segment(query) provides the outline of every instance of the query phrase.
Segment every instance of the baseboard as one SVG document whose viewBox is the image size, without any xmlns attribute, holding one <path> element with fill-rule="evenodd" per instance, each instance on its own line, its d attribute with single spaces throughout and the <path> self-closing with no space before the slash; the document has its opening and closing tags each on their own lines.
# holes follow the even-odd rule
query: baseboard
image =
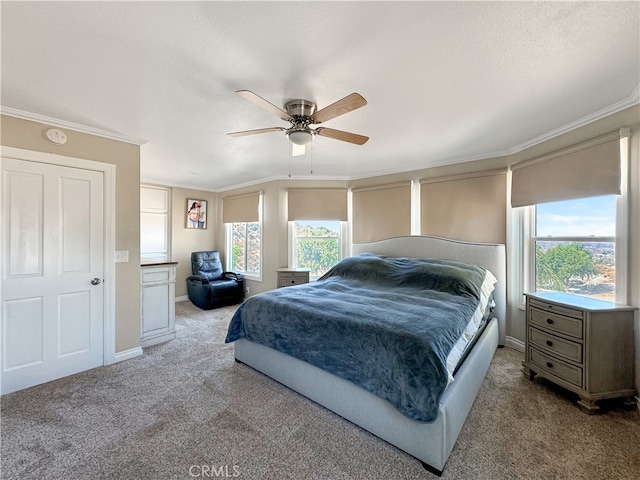
<svg viewBox="0 0 640 480">
<path fill-rule="evenodd" d="M 513 337 L 507 336 L 505 338 L 505 346 L 509 347 L 522 353 L 526 352 L 525 351 L 525 346 L 524 342 Z"/>
<path fill-rule="evenodd" d="M 143 349 L 139 346 L 121 352 L 117 352 L 114 357 L 114 363 L 116 363 L 130 359 L 138 356 L 143 355 Z"/>
<path fill-rule="evenodd" d="M 141 340 L 141 347 L 144 348 L 166 342 L 175 339 L 176 335 L 175 330 L 174 331 L 160 335 L 154 337 Z"/>
<path fill-rule="evenodd" d="M 181 302 L 189 301 L 188 295 L 183 295 L 185 296 L 180 296 L 175 298 L 175 301 L 176 303 Z"/>
</svg>

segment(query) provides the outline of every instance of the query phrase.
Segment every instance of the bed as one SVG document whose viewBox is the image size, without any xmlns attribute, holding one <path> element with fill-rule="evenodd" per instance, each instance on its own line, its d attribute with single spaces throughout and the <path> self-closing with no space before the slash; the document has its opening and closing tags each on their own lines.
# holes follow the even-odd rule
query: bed
<svg viewBox="0 0 640 480">
<path fill-rule="evenodd" d="M 268 326 L 276 331 L 263 335 L 272 341 L 264 341 L 259 335 L 239 334 L 237 330 L 252 330 L 241 322 L 249 323 L 253 307 L 255 321 L 265 323 L 258 304 L 272 297 L 292 296 L 293 300 L 313 296 L 312 289 L 332 281 L 333 277 L 313 285 L 289 287 L 250 298 L 240 308 L 230 325 L 227 340 L 235 342 L 235 358 L 334 412 L 420 460 L 427 469 L 437 474 L 441 474 L 488 369 L 497 347 L 505 342 L 505 251 L 503 245 L 464 242 L 429 236 L 407 236 L 353 245 L 352 256 L 346 263 L 357 267 L 362 264 L 386 269 L 389 263 L 403 267 L 408 259 L 430 259 L 419 262 L 419 268 L 423 268 L 423 262 L 436 263 L 436 269 L 457 270 L 459 264 L 471 265 L 468 276 L 478 283 L 477 271 L 488 271 L 494 276 L 495 286 L 491 296 L 491 314 L 456 369 L 451 382 L 452 371 L 441 372 L 442 354 L 436 347 L 435 361 L 424 362 L 439 373 L 430 373 L 431 385 L 442 385 L 442 374 L 449 376 L 441 392 L 425 396 L 423 390 L 406 393 L 404 383 L 401 394 L 394 393 L 384 380 L 376 380 L 382 388 L 382 395 L 371 387 L 371 378 L 362 379 L 362 368 L 351 374 L 340 369 L 331 374 L 315 356 L 331 350 L 331 345 L 295 359 L 296 346 L 284 348 L 279 345 L 280 338 L 289 335 L 285 327 Z M 289 319 L 299 317 L 306 330 L 313 315 L 277 311 L 273 315 Z M 432 403 L 429 409 L 420 410 L 406 398 Z M 467 325 L 451 320 L 452 328 L 458 336 Z M 441 347 L 449 351 L 454 342 L 448 332 Z M 408 378 L 412 389 L 419 382 L 411 380 L 416 377 L 415 364 Z M 348 355 L 358 351 L 358 347 L 344 348 Z M 363 305 L 356 305 L 352 313 L 354 319 Z M 437 306 L 442 300 L 437 291 L 433 302 Z M 386 350 L 382 348 L 374 357 L 384 357 Z M 402 333 L 396 343 L 406 341 Z M 397 373 L 391 373 L 388 378 L 398 378 Z M 384 372 L 387 366 L 375 368 Z M 359 337 L 367 333 L 359 330 Z M 373 343 L 378 343 L 379 334 Z"/>
</svg>

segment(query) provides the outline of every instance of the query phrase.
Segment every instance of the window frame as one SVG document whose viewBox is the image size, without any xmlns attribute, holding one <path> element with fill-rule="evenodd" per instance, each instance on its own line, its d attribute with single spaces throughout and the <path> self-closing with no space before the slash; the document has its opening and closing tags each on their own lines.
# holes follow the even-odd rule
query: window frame
<svg viewBox="0 0 640 480">
<path fill-rule="evenodd" d="M 298 238 L 295 233 L 295 224 L 298 222 L 304 222 L 306 220 L 299 220 L 301 221 L 288 221 L 288 262 L 289 268 L 298 268 L 296 250 L 296 239 Z M 310 222 L 337 221 L 340 225 L 338 241 L 339 246 L 338 261 L 339 261 L 346 257 L 349 250 L 347 242 L 348 235 L 348 222 L 336 220 L 327 220 L 315 219 L 306 221 Z M 321 277 L 310 274 L 310 281 L 316 280 Z M 317 239 L 324 238 L 336 238 L 334 237 L 312 237 Z"/>
<path fill-rule="evenodd" d="M 532 234 L 530 235 L 528 251 L 529 276 L 528 283 L 531 291 L 536 291 L 537 285 L 536 272 L 537 274 L 536 255 L 536 242 L 542 241 L 557 242 L 588 243 L 613 243 L 616 254 L 614 263 L 615 271 L 616 298 L 617 300 L 618 280 L 618 253 L 616 247 L 616 235 L 612 236 L 599 236 L 595 235 L 587 236 L 539 236 L 536 231 L 537 223 L 537 206 L 532 206 L 531 222 L 530 231 Z M 618 206 L 616 201 L 616 234 L 617 232 L 617 210 Z M 536 232 L 535 236 L 532 232 Z"/>
<path fill-rule="evenodd" d="M 621 167 L 621 194 L 616 196 L 616 228 L 615 237 L 538 237 L 534 234 L 536 230 L 536 206 L 512 208 L 512 223 L 515 228 L 511 238 L 519 241 L 516 261 L 513 270 L 517 277 L 518 309 L 525 310 L 524 297 L 524 292 L 535 292 L 536 281 L 535 248 L 535 241 L 540 239 L 549 238 L 560 241 L 608 241 L 600 239 L 606 238 L 614 243 L 615 253 L 615 303 L 622 304 L 628 304 L 628 261 L 629 257 L 628 248 L 629 222 L 629 137 L 622 137 L 620 141 Z"/>
<path fill-rule="evenodd" d="M 263 194 L 260 192 L 258 203 L 258 222 L 236 222 L 223 224 L 225 225 L 225 242 L 227 255 L 225 260 L 226 270 L 229 271 L 234 271 L 243 275 L 245 279 L 255 281 L 262 281 L 264 269 L 264 236 L 263 213 Z M 247 240 L 246 229 L 246 224 L 250 223 L 257 223 L 259 230 L 259 240 L 260 244 L 259 248 L 260 252 L 259 266 L 260 270 L 257 274 L 253 272 L 248 272 L 235 270 L 232 268 L 233 236 L 233 224 L 245 224 L 245 245 Z"/>
</svg>

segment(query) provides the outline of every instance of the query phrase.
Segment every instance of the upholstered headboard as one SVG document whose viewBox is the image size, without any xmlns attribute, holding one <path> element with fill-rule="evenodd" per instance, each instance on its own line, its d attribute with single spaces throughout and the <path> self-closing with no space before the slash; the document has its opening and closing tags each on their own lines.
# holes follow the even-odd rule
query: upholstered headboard
<svg viewBox="0 0 640 480">
<path fill-rule="evenodd" d="M 491 271 L 498 281 L 494 295 L 494 299 L 496 303 L 494 314 L 498 321 L 500 333 L 499 345 L 504 345 L 505 341 L 506 321 L 506 269 L 505 246 L 501 244 L 475 243 L 430 236 L 401 236 L 372 242 L 353 244 L 352 249 L 352 255 L 367 252 L 397 257 L 420 258 L 437 258 L 454 260 L 481 266 Z"/>
</svg>

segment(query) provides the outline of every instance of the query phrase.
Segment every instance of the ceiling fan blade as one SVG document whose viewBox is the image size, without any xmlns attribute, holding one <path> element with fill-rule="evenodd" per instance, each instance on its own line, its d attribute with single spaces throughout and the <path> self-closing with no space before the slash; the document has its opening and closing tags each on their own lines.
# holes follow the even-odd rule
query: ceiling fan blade
<svg viewBox="0 0 640 480">
<path fill-rule="evenodd" d="M 267 128 L 258 129 L 243 131 L 227 133 L 228 136 L 237 137 L 257 134 L 274 132 L 285 131 L 286 129 L 282 127 L 271 127 Z"/>
<path fill-rule="evenodd" d="M 345 114 L 358 108 L 365 106 L 367 102 L 359 93 L 353 93 L 332 104 L 319 110 L 312 115 L 313 123 L 316 124 L 322 123 L 341 115 Z"/>
<path fill-rule="evenodd" d="M 252 103 L 277 116 L 283 120 L 288 120 L 292 117 L 285 112 L 285 111 L 269 102 L 258 95 L 248 90 L 239 90 L 235 92 L 243 98 L 248 101 Z"/>
<path fill-rule="evenodd" d="M 368 141 L 369 137 L 334 129 L 323 127 L 319 127 L 315 131 L 318 135 L 351 143 L 359 145 L 362 145 Z"/>
</svg>

